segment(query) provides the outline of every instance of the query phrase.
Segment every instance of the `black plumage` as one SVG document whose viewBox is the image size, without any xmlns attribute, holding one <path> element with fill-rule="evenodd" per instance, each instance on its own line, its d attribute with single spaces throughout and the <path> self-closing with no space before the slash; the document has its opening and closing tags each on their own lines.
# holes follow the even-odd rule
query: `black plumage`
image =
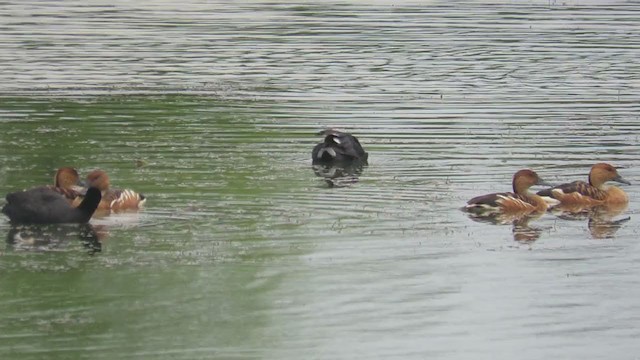
<svg viewBox="0 0 640 360">
<path fill-rule="evenodd" d="M 324 141 L 316 145 L 312 151 L 312 159 L 314 163 L 346 162 L 351 161 L 358 161 L 366 163 L 368 157 L 368 153 L 364 149 L 356 137 L 348 133 L 345 133 L 332 129 L 321 131 L 319 135 L 325 135 Z"/>
<path fill-rule="evenodd" d="M 29 224 L 66 223 L 84 223 L 88 222 L 99 204 L 102 196 L 100 190 L 94 187 L 89 188 L 85 197 L 78 207 L 73 207 L 67 199 L 60 193 L 48 187 L 39 187 L 28 190 L 10 193 L 6 197 L 7 204 L 2 208 L 2 212 L 7 215 L 12 223 Z"/>
</svg>

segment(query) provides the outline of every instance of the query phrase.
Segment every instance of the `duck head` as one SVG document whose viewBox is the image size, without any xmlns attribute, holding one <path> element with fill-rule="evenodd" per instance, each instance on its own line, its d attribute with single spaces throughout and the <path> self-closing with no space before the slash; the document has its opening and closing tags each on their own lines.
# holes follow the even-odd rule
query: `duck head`
<svg viewBox="0 0 640 360">
<path fill-rule="evenodd" d="M 66 189 L 74 188 L 72 187 L 76 186 L 80 186 L 81 184 L 80 180 L 79 175 L 76 169 L 72 167 L 60 167 L 56 172 L 54 179 L 54 183 L 55 187 Z"/>
<path fill-rule="evenodd" d="M 87 185 L 98 188 L 101 191 L 105 191 L 109 189 L 110 185 L 109 178 L 106 172 L 102 170 L 96 169 L 98 170 L 91 171 L 87 176 Z"/>
<path fill-rule="evenodd" d="M 606 163 L 599 163 L 592 166 L 589 175 L 589 183 L 593 186 L 599 188 L 607 182 L 612 181 L 624 184 L 630 185 L 630 182 L 621 177 L 614 166 Z"/>
<path fill-rule="evenodd" d="M 552 186 L 541 178 L 539 177 L 537 173 L 529 169 L 524 169 L 519 171 L 514 174 L 512 184 L 514 193 L 519 194 L 525 194 L 531 186 L 538 185 L 543 185 Z"/>
</svg>

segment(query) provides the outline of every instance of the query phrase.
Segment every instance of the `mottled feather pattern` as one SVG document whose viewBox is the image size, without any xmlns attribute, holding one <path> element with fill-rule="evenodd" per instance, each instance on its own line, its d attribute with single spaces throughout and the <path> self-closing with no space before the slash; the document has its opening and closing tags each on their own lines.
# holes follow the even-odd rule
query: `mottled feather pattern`
<svg viewBox="0 0 640 360">
<path fill-rule="evenodd" d="M 481 211 L 488 211 L 492 210 L 497 211 L 518 212 L 536 210 L 535 202 L 530 197 L 509 192 L 504 193 L 497 193 L 484 195 L 471 199 L 466 207 L 468 209 L 475 209 Z"/>
<path fill-rule="evenodd" d="M 583 181 L 573 181 L 575 182 L 560 185 L 552 188 L 543 190 L 537 193 L 538 195 L 555 199 L 565 202 L 586 203 L 600 202 L 606 200 L 607 195 L 606 191 L 597 188 Z"/>
<path fill-rule="evenodd" d="M 505 211 L 512 211 L 516 212 L 521 211 L 530 211 L 535 210 L 536 206 L 532 204 L 532 200 L 527 196 L 516 194 L 511 194 L 501 195 L 499 197 L 498 203 L 502 206 Z"/>
<path fill-rule="evenodd" d="M 568 185 L 574 185 L 569 187 L 566 189 L 559 189 L 566 193 L 575 192 L 588 197 L 598 200 L 604 200 L 606 197 L 606 191 L 601 190 L 585 182 L 580 181 L 576 181 Z"/>
<path fill-rule="evenodd" d="M 141 194 L 135 192 L 135 191 L 127 189 L 122 190 L 120 189 L 110 189 L 105 192 L 103 197 L 103 201 L 100 207 L 102 209 L 119 210 L 124 209 L 136 209 L 142 206 L 147 199 Z"/>
</svg>

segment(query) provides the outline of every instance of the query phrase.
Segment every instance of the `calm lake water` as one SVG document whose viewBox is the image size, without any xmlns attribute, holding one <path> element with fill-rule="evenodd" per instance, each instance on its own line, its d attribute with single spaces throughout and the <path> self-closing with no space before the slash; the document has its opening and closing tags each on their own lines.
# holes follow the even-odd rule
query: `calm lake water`
<svg viewBox="0 0 640 360">
<path fill-rule="evenodd" d="M 84 174 L 98 167 L 109 172 L 113 186 L 132 188 L 149 196 L 146 210 L 136 214 L 119 214 L 92 220 L 91 229 L 74 226 L 35 228 L 19 242 L 4 216 L 0 225 L 0 305 L 0 359 L 231 359 L 550 359 L 640 359 L 640 252 L 638 211 L 640 204 L 640 3 L 621 1 L 527 1 L 467 2 L 415 1 L 227 2 L 157 1 L 4 1 L 0 5 L 0 193 L 49 183 L 57 166 L 74 165 Z M 474 221 L 458 209 L 472 196 L 510 189 L 513 172 L 530 167 L 552 183 L 585 179 L 591 164 L 604 161 L 620 167 L 631 200 L 627 209 L 607 217 L 562 217 L 550 214 L 513 225 Z M 320 139 L 314 133 L 327 127 L 338 127 L 356 134 L 369 152 L 369 166 L 332 187 L 310 167 L 310 151 Z"/>
</svg>

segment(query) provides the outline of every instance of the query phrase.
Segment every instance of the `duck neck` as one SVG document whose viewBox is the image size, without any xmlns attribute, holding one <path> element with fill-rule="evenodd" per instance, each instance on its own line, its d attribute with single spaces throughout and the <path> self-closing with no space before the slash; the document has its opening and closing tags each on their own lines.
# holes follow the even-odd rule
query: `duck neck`
<svg viewBox="0 0 640 360">
<path fill-rule="evenodd" d="M 512 186 L 513 188 L 513 192 L 520 195 L 526 196 L 530 193 L 528 192 L 530 186 L 528 183 L 524 183 L 522 180 L 518 179 L 514 179 Z"/>
<path fill-rule="evenodd" d="M 543 212 L 547 210 L 549 206 L 549 204 L 540 196 L 536 194 L 527 192 L 527 196 L 530 200 L 532 204 L 536 207 L 536 211 L 539 212 Z"/>
<path fill-rule="evenodd" d="M 604 180 L 599 176 L 596 174 L 590 174 L 589 177 L 589 184 L 594 187 L 598 189 L 603 189 L 604 183 L 605 185 L 606 180 Z"/>
</svg>

